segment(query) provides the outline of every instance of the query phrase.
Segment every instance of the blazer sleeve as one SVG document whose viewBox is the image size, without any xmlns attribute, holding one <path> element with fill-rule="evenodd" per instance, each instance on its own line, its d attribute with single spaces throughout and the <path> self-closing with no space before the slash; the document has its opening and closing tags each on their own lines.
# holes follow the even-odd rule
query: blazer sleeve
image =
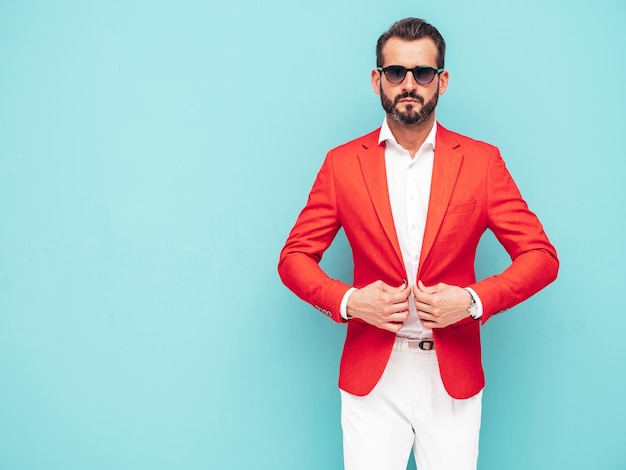
<svg viewBox="0 0 626 470">
<path fill-rule="evenodd" d="M 493 314 L 500 313 L 525 300 L 556 279 L 559 265 L 556 250 L 549 240 L 537 216 L 529 210 L 498 151 L 494 147 L 494 153 L 488 164 L 486 200 L 488 226 L 511 257 L 512 264 L 500 274 L 493 276 L 471 285 L 483 303 L 483 312 L 482 323 L 486 322 Z"/>
<path fill-rule="evenodd" d="M 343 297 L 351 286 L 329 277 L 319 266 L 324 252 L 330 246 L 341 226 L 341 222 L 338 214 L 333 171 L 332 150 L 327 156 L 317 176 L 309 195 L 307 203 L 299 215 L 280 254 L 278 272 L 283 283 L 299 297 L 326 315 L 338 322 L 344 322 L 340 312 L 340 304 Z"/>
</svg>

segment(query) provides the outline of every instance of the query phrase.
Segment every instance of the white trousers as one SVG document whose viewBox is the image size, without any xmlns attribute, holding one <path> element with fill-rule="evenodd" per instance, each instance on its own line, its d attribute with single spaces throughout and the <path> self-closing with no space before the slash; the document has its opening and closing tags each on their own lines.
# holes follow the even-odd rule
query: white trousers
<svg viewBox="0 0 626 470">
<path fill-rule="evenodd" d="M 418 348 L 416 343 L 403 338 L 397 338 L 388 364 L 379 382 L 370 394 L 360 397 L 341 391 L 342 407 L 341 416 L 342 420 L 345 470 L 406 470 L 410 453 L 412 448 L 418 470 L 476 470 L 482 403 L 482 392 L 466 400 L 452 399 L 444 389 L 441 379 L 435 350 L 425 351 Z"/>
</svg>

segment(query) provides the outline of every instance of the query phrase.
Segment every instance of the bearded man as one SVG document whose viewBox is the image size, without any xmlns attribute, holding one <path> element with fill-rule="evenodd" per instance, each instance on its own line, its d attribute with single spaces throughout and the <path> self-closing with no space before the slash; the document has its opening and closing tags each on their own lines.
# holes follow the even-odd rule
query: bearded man
<svg viewBox="0 0 626 470">
<path fill-rule="evenodd" d="M 330 151 L 280 255 L 279 273 L 283 281 L 295 294 L 337 322 L 347 323 L 347 333 L 340 365 L 341 416 L 346 470 L 405 470 L 412 448 L 419 470 L 476 470 L 484 377 L 481 360 L 480 327 L 493 316 L 529 298 L 556 278 L 559 260 L 536 215 L 529 210 L 496 147 L 447 130 L 435 120 L 436 103 L 448 86 L 449 74 L 444 65 L 445 42 L 437 29 L 422 19 L 407 18 L 397 22 L 379 38 L 376 49 L 377 67 L 370 72 L 373 91 L 380 96 L 386 115 L 381 128 Z M 344 230 L 353 253 L 354 271 L 353 286 L 327 276 L 318 263 L 340 228 Z M 483 232 L 491 230 L 513 260 L 502 273 L 477 281 L 474 268 L 476 250 Z"/>
</svg>

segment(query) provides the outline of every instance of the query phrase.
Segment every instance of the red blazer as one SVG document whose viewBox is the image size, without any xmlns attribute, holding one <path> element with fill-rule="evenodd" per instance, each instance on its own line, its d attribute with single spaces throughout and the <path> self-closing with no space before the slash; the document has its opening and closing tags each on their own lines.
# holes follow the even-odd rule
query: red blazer
<svg viewBox="0 0 626 470">
<path fill-rule="evenodd" d="M 430 198 L 418 276 L 427 286 L 440 282 L 475 289 L 484 307 L 481 322 L 523 301 L 554 280 L 558 269 L 557 256 L 538 219 L 528 208 L 506 167 L 496 147 L 449 131 L 438 125 Z M 278 269 L 283 283 L 298 296 L 338 322 L 343 322 L 340 312 L 341 299 L 351 286 L 327 276 L 317 264 L 342 226 L 352 249 L 354 265 L 354 287 L 360 288 L 377 280 L 396 286 L 401 285 L 406 274 L 394 226 L 388 192 L 383 145 L 378 144 L 379 129 L 329 152 L 318 174 L 305 207 L 300 214 L 281 252 Z M 469 398 L 484 387 L 484 374 L 481 361 L 480 323 L 469 317 L 447 328 L 432 330 L 444 387 L 453 398 Z M 368 394 L 380 379 L 390 355 L 395 335 L 358 320 L 350 320 L 348 326 L 340 367 L 339 387 L 347 392 L 362 396 Z M 502 273 L 476 282 L 474 264 L 477 246 L 482 235 L 489 228 L 512 258 L 512 264 Z"/>
</svg>

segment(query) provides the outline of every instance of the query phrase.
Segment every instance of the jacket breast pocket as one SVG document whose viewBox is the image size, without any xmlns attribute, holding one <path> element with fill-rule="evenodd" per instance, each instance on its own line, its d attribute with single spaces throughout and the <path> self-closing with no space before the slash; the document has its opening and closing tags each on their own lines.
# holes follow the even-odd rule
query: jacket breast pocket
<svg viewBox="0 0 626 470">
<path fill-rule="evenodd" d="M 449 205 L 446 212 L 446 216 L 465 213 L 467 212 L 471 212 L 475 210 L 476 202 L 475 200 L 471 200 L 471 201 Z"/>
</svg>

